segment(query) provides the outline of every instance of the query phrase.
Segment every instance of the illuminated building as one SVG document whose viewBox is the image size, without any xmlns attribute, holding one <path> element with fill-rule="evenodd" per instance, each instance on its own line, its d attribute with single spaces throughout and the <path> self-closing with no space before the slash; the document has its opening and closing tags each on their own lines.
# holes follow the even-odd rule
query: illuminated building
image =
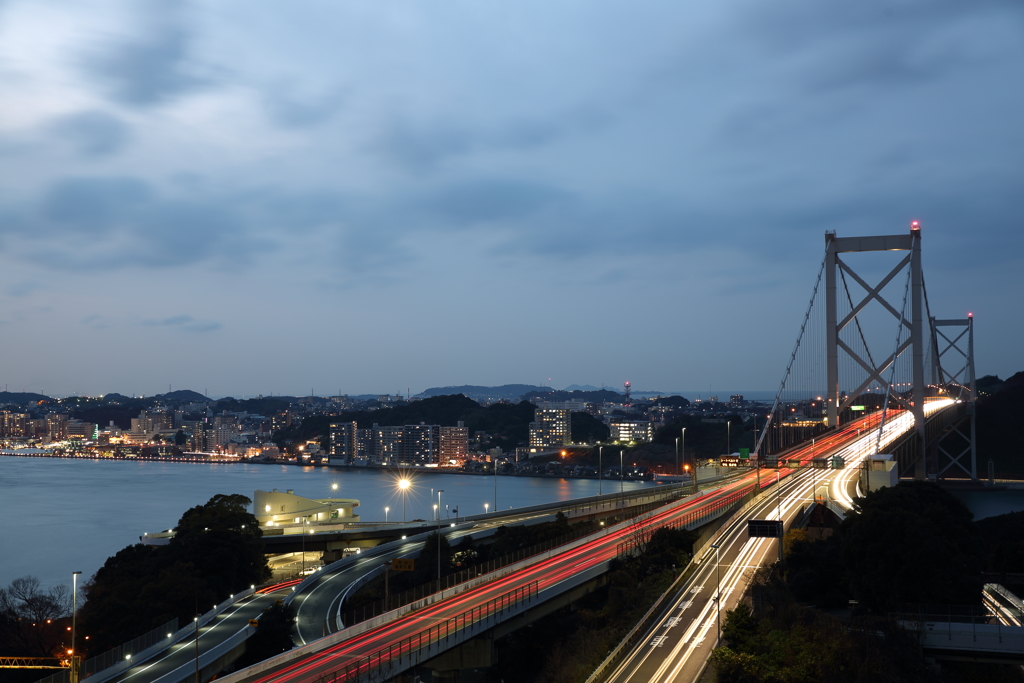
<svg viewBox="0 0 1024 683">
<path fill-rule="evenodd" d="M 358 456 L 357 437 L 357 431 L 358 427 L 356 422 L 339 422 L 330 424 L 330 443 L 329 464 L 349 465 Z"/>
<path fill-rule="evenodd" d="M 612 420 L 609 425 L 611 433 L 611 439 L 614 441 L 627 443 L 634 442 L 648 442 L 652 440 L 654 436 L 654 427 L 653 423 L 645 421 L 636 421 Z"/>
<path fill-rule="evenodd" d="M 530 423 L 529 432 L 529 447 L 534 448 L 543 448 L 560 447 L 571 442 L 571 411 L 564 409 L 556 409 L 538 406 L 535 411 L 535 421 Z"/>
</svg>

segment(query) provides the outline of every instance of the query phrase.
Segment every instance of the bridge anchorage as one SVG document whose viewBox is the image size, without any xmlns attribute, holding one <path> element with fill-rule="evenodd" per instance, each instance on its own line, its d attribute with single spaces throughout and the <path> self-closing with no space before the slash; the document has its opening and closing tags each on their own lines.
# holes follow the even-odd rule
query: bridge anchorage
<svg viewBox="0 0 1024 683">
<path fill-rule="evenodd" d="M 881 414 L 864 425 L 879 431 L 876 451 L 883 447 L 882 436 L 886 422 L 912 417 L 912 426 L 899 438 L 884 443 L 885 452 L 893 454 L 901 471 L 920 479 L 978 479 L 975 434 L 975 376 L 972 314 L 963 319 L 939 319 L 932 315 L 922 265 L 922 227 L 915 220 L 906 234 L 839 238 L 833 231 L 825 233 L 825 253 L 797 341 L 768 419 L 758 439 L 755 453 L 768 455 L 827 430 L 841 428 L 876 412 Z"/>
</svg>

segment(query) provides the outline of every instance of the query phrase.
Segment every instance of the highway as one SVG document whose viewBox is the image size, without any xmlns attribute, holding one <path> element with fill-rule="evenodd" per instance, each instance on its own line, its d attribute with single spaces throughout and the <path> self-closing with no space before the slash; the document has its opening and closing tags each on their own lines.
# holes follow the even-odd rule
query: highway
<svg viewBox="0 0 1024 683">
<path fill-rule="evenodd" d="M 551 559 L 540 561 L 525 569 L 414 612 L 332 646 L 248 679 L 257 683 L 312 683 L 326 676 L 337 677 L 339 672 L 372 656 L 375 667 L 386 667 L 390 661 L 441 637 L 439 625 L 467 620 L 466 611 L 475 605 L 484 605 L 515 590 L 544 590 L 615 557 L 621 544 L 629 541 L 636 530 L 625 524 L 621 529 L 601 535 Z M 711 563 L 706 554 L 697 573 L 676 598 L 675 612 L 658 626 L 668 631 L 678 627 L 677 633 L 658 640 L 654 649 L 673 654 L 667 657 L 630 657 L 616 680 L 686 680 L 703 666 L 712 644 L 707 637 L 711 624 Z M 722 572 L 723 609 L 734 607 L 749 579 L 750 572 L 768 558 L 774 542 L 747 539 L 744 520 L 736 520 L 720 536 L 724 553 Z M 786 455 L 807 465 L 813 459 L 839 453 L 855 469 L 859 457 L 873 451 L 876 435 L 871 430 L 881 418 L 877 413 L 854 422 L 816 442 Z M 744 517 L 758 516 L 791 518 L 810 499 L 819 475 L 823 481 L 848 470 L 784 469 L 774 471 L 785 495 L 767 496 Z M 759 473 L 751 472 L 711 493 L 654 511 L 646 522 L 647 528 L 678 524 L 711 506 L 738 500 L 754 489 Z M 904 416 L 895 414 L 882 442 L 883 446 L 907 428 L 898 422 Z M 663 679 L 648 679 L 629 668 L 645 670 L 655 666 L 654 676 L 663 673 Z M 761 476 L 760 487 L 770 486 L 772 476 Z M 470 622 L 486 615 L 473 613 Z M 715 563 L 716 584 L 719 569 Z"/>
<path fill-rule="evenodd" d="M 422 634 L 457 617 L 466 620 L 465 611 L 518 591 L 542 591 L 613 558 L 637 530 L 627 525 L 622 529 L 598 535 L 578 547 L 487 584 L 478 586 L 270 671 L 247 679 L 267 683 L 271 681 L 313 682 L 367 656 L 391 648 L 389 655 L 377 658 L 377 665 L 386 665 L 389 658 L 400 656 L 440 636 Z M 813 485 L 839 480 L 830 490 L 837 501 L 849 495 L 850 480 L 861 457 L 874 451 L 876 432 L 871 430 L 881 417 L 875 413 L 784 456 L 808 465 L 812 459 L 841 454 L 847 462 L 846 470 L 779 469 L 748 473 L 712 491 L 653 511 L 646 523 L 646 528 L 684 524 L 712 507 L 733 503 L 754 490 L 759 477 L 762 490 L 779 479 L 782 488 L 781 513 L 787 520 L 812 498 Z M 713 604 L 709 569 L 713 564 L 705 553 L 700 568 L 676 598 L 671 615 L 657 627 L 665 631 L 655 645 L 646 647 L 652 653 L 674 653 L 657 665 L 658 656 L 636 657 L 636 652 L 627 660 L 643 671 L 672 672 L 670 677 L 650 680 L 686 680 L 694 666 L 702 667 L 709 651 L 709 604 Z M 340 597 L 352 582 L 387 559 L 415 554 L 421 543 L 402 543 L 384 553 L 370 553 L 308 583 L 293 600 L 299 615 L 298 638 L 300 647 L 339 628 Z M 745 523 L 741 519 L 721 532 L 723 607 L 729 610 L 741 596 L 752 569 L 778 555 L 773 542 L 763 540 L 747 541 Z M 745 515 L 776 518 L 779 496 L 767 496 Z M 883 447 L 907 428 L 899 421 L 913 420 L 908 414 L 893 414 L 887 427 Z M 244 623 L 265 606 L 244 605 L 233 612 Z M 124 676 L 162 665 L 173 671 L 175 660 L 162 664 L 163 658 L 146 667 L 136 667 Z M 213 629 L 227 635 L 237 632 L 236 625 L 219 622 Z M 649 680 L 634 677 L 627 668 L 616 672 L 617 680 Z M 158 677 L 149 675 L 132 678 L 133 683 L 155 681 Z M 480 533 L 480 528 L 452 530 L 452 534 Z M 182 643 L 167 655 L 178 655 L 190 643 Z M 486 617 L 483 609 L 476 610 L 470 620 Z M 509 523 L 507 516 L 493 525 Z"/>
<path fill-rule="evenodd" d="M 718 639 L 718 604 L 715 598 L 721 585 L 722 617 L 739 603 L 755 570 L 779 558 L 779 540 L 748 538 L 747 521 L 751 519 L 784 519 L 787 525 L 827 486 L 833 500 L 848 508 L 852 507 L 851 490 L 855 489 L 860 461 L 874 453 L 879 438 L 875 429 L 881 416 L 876 414 L 853 423 L 811 446 L 807 444 L 788 456 L 806 463 L 815 458 L 836 455 L 844 457 L 846 468 L 839 470 L 794 469 L 775 495 L 766 495 L 754 506 L 730 521 L 715 540 L 719 550 L 706 550 L 694 575 L 686 581 L 672 599 L 668 608 L 606 680 L 616 683 L 671 683 L 698 680 Z M 898 412 L 886 422 L 881 442 L 883 449 L 913 425 L 913 415 Z M 939 401 L 925 406 L 928 414 L 947 406 L 949 401 Z"/>
<path fill-rule="evenodd" d="M 351 586 L 369 572 L 379 568 L 386 561 L 401 557 L 415 557 L 423 546 L 423 540 L 410 541 L 369 550 L 335 569 L 324 573 L 302 586 L 292 600 L 297 616 L 295 636 L 296 646 L 302 646 L 346 627 L 341 621 L 342 604 Z M 602 508 L 610 512 L 614 511 L 617 494 L 605 494 L 603 503 L 583 506 L 577 501 L 569 501 L 556 507 L 522 512 L 507 512 L 471 518 L 472 528 L 452 528 L 447 520 L 440 528 L 446 535 L 452 545 L 465 536 L 480 538 L 494 533 L 500 526 L 532 524 L 550 520 L 559 509 L 571 514 L 574 509 L 583 512 L 596 511 Z M 657 493 L 656 489 L 643 489 L 627 493 L 627 499 Z"/>
<path fill-rule="evenodd" d="M 225 611 L 208 624 L 199 629 L 199 651 L 200 655 L 215 647 L 231 636 L 246 628 L 250 619 L 258 619 L 264 609 L 273 604 L 275 600 L 285 597 L 291 589 L 290 585 L 285 585 L 282 589 L 274 587 L 239 601 Z M 194 637 L 188 637 L 165 650 L 153 658 L 129 669 L 116 676 L 107 679 L 107 683 L 151 683 L 173 672 L 187 672 L 181 674 L 181 678 L 187 677 L 189 671 L 193 671 L 196 654 L 196 641 Z"/>
<path fill-rule="evenodd" d="M 618 554 L 620 544 L 631 541 L 636 531 L 635 525 L 625 524 L 623 528 L 596 535 L 571 550 L 537 562 L 515 573 L 468 590 L 452 598 L 428 606 L 294 662 L 283 665 L 272 671 L 249 679 L 261 683 L 272 681 L 288 681 L 294 683 L 312 682 L 384 649 L 386 653 L 375 659 L 383 667 L 388 661 L 445 636 L 436 627 L 459 618 L 462 625 L 487 617 L 487 607 L 466 618 L 465 613 L 473 607 L 485 606 L 497 599 L 515 591 L 541 592 L 612 559 Z M 726 487 L 696 498 L 655 510 L 649 515 L 645 528 L 680 524 L 703 509 L 736 501 L 750 491 L 753 481 L 744 476 L 745 484 Z"/>
</svg>

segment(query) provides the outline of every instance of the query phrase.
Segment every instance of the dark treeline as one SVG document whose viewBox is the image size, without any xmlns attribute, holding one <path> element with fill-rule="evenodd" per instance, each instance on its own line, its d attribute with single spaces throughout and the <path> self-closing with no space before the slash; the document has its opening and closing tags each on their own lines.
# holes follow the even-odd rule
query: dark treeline
<svg viewBox="0 0 1024 683">
<path fill-rule="evenodd" d="M 1017 515 L 974 522 L 972 514 L 960 500 L 933 483 L 914 481 L 872 492 L 856 501 L 856 509 L 824 540 L 809 540 L 807 530 L 794 530 L 785 535 L 785 562 L 759 571 L 750 592 L 756 612 L 746 603 L 727 615 L 723 646 L 713 654 L 719 683 L 744 683 L 748 681 L 829 682 L 1002 680 L 1003 669 L 996 665 L 967 668 L 943 665 L 943 672 L 926 665 L 912 639 L 895 626 L 890 616 L 902 610 L 937 604 L 952 612 L 980 607 L 983 571 L 1024 571 L 1024 533 Z"/>
<path fill-rule="evenodd" d="M 167 546 L 136 544 L 125 548 L 110 558 L 82 588 L 85 601 L 79 612 L 79 630 L 90 637 L 90 657 L 134 638 L 176 617 L 182 626 L 233 594 L 265 581 L 271 576 L 263 551 L 262 534 L 257 519 L 246 510 L 251 500 L 242 495 L 216 495 L 205 504 L 186 511 L 178 523 L 175 536 Z"/>
</svg>

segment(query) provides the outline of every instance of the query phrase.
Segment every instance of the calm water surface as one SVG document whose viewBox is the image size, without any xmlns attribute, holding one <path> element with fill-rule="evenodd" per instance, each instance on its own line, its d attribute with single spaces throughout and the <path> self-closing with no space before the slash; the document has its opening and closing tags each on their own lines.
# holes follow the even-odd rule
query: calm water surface
<svg viewBox="0 0 1024 683">
<path fill-rule="evenodd" d="M 309 497 L 348 497 L 362 501 L 357 511 L 364 521 L 384 521 L 384 506 L 390 506 L 389 521 L 402 520 L 402 501 L 393 475 L 377 470 L 318 468 L 280 465 L 227 464 L 221 465 L 135 461 L 103 461 L 42 458 L 0 457 L 0 586 L 7 586 L 16 577 L 32 574 L 45 585 L 69 583 L 72 571 L 80 570 L 89 578 L 111 554 L 137 541 L 143 533 L 170 529 L 186 509 L 204 503 L 215 494 L 242 494 L 252 499 L 254 490 L 293 489 L 297 495 Z M 460 515 L 483 513 L 485 502 L 494 505 L 494 477 L 443 474 L 419 474 L 408 493 L 407 519 L 431 519 L 436 489 L 443 489 L 442 505 L 458 508 Z M 597 495 L 599 483 L 595 480 L 497 477 L 497 503 L 501 510 Z M 603 482 L 604 493 L 617 489 L 618 482 Z M 651 484 L 625 482 L 627 491 Z"/>
</svg>

